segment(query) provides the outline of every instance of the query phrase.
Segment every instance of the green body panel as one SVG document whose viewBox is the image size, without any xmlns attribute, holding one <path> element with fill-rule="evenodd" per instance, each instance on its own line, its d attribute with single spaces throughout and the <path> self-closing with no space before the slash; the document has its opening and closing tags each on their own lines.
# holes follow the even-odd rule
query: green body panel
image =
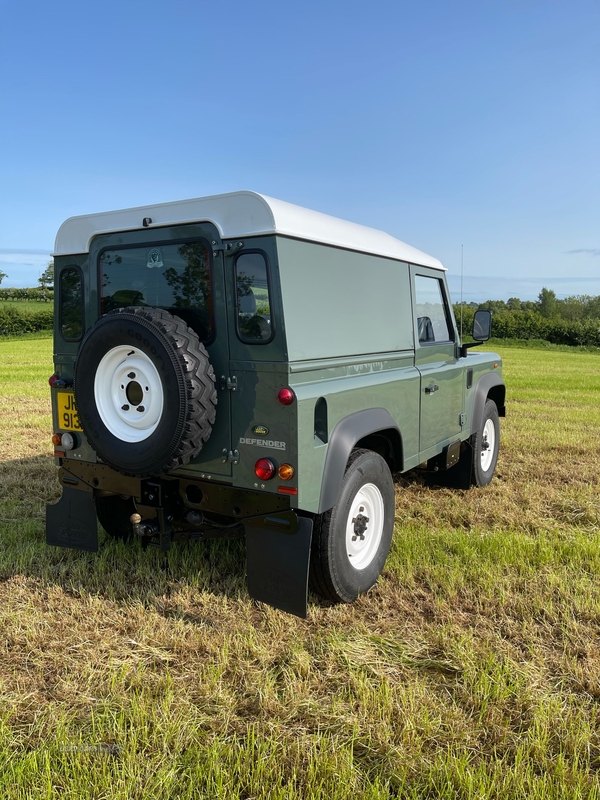
<svg viewBox="0 0 600 800">
<path fill-rule="evenodd" d="M 277 243 L 289 362 L 402 351 L 414 348 L 408 264 L 398 261 L 278 236 Z"/>
<path fill-rule="evenodd" d="M 314 416 L 316 401 L 322 396 L 327 404 L 329 438 L 337 423 L 347 416 L 364 409 L 379 407 L 387 409 L 400 428 L 403 442 L 404 459 L 403 470 L 419 464 L 418 441 L 419 394 L 420 379 L 414 366 L 414 352 L 407 353 L 385 354 L 351 364 L 341 364 L 334 359 L 306 365 L 297 363 L 291 365 L 290 385 L 296 393 L 298 401 L 298 462 L 301 479 L 299 486 L 298 507 L 309 512 L 318 510 L 327 446 L 315 434 Z"/>
<path fill-rule="evenodd" d="M 495 373 L 501 380 L 502 376 L 502 359 L 497 353 L 470 349 L 467 357 L 461 360 L 461 364 L 465 373 L 472 368 L 473 372 L 472 387 L 466 391 L 465 404 L 466 426 L 469 436 L 471 432 L 473 424 L 473 410 L 477 385 L 479 379 L 491 372 Z"/>
</svg>

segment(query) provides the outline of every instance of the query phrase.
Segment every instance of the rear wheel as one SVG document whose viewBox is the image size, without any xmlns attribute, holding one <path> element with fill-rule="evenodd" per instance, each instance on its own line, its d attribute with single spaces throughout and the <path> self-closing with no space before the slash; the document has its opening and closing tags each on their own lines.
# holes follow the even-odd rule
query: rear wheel
<svg viewBox="0 0 600 800">
<path fill-rule="evenodd" d="M 127 541 L 132 537 L 132 525 L 130 521 L 131 515 L 136 511 L 133 499 L 129 497 L 123 497 L 119 495 L 113 495 L 109 496 L 95 497 L 96 512 L 98 519 L 104 529 L 112 538 Z"/>
<path fill-rule="evenodd" d="M 316 517 L 311 552 L 310 584 L 313 590 L 325 598 L 338 602 L 351 602 L 375 584 L 382 570 L 389 551 L 393 529 L 395 503 L 393 482 L 388 465 L 381 456 L 369 450 L 357 449 L 351 454 L 342 483 L 339 500 L 334 508 Z"/>
</svg>

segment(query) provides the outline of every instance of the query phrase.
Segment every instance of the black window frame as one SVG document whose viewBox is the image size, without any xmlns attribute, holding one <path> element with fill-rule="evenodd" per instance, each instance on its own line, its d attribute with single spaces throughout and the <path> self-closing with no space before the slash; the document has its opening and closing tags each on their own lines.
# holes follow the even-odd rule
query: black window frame
<svg viewBox="0 0 600 800">
<path fill-rule="evenodd" d="M 421 347 L 429 347 L 442 345 L 455 344 L 456 340 L 456 334 L 455 329 L 450 311 L 449 301 L 447 296 L 443 279 L 432 275 L 415 272 L 413 285 L 414 287 L 414 296 L 415 310 L 417 305 L 417 288 L 416 279 L 419 277 L 437 281 L 440 287 L 447 328 L 451 338 L 437 341 L 420 341 L 418 338 L 418 328 L 416 324 L 417 317 L 415 315 L 415 337 L 417 344 Z"/>
<path fill-rule="evenodd" d="M 83 269 L 77 264 L 67 264 L 60 268 L 58 275 L 58 293 L 58 330 L 61 337 L 65 342 L 76 342 L 81 341 L 86 331 L 85 318 L 85 298 L 84 300 L 85 288 Z M 76 270 L 79 274 L 81 285 L 80 307 L 81 313 L 81 334 L 76 337 L 68 337 L 63 334 L 63 291 L 62 280 L 64 273 L 68 270 Z"/>
<path fill-rule="evenodd" d="M 241 343 L 262 346 L 270 343 L 274 340 L 276 329 L 274 315 L 273 313 L 271 269 L 271 265 L 267 253 L 259 248 L 253 248 L 251 249 L 244 249 L 235 256 L 233 267 L 234 310 L 235 320 L 235 328 L 237 337 Z M 237 289 L 237 262 L 243 255 L 258 254 L 262 256 L 265 262 L 266 269 L 267 285 L 271 315 L 270 328 L 271 326 L 271 336 L 267 339 L 248 339 L 243 337 L 239 328 L 239 301 Z"/>
<path fill-rule="evenodd" d="M 211 336 L 205 340 L 198 336 L 201 343 L 206 347 L 210 346 L 215 340 L 217 333 L 216 326 L 215 305 L 213 292 L 214 282 L 214 269 L 213 246 L 209 240 L 201 236 L 194 236 L 167 240 L 162 239 L 146 242 L 137 242 L 129 244 L 107 245 L 98 251 L 96 264 L 97 268 L 98 290 L 98 315 L 103 317 L 102 310 L 103 291 L 102 282 L 102 271 L 100 267 L 100 261 L 104 252 L 118 250 L 151 248 L 172 245 L 187 244 L 197 242 L 205 243 L 209 257 L 209 275 L 211 291 L 210 319 L 211 325 Z"/>
</svg>

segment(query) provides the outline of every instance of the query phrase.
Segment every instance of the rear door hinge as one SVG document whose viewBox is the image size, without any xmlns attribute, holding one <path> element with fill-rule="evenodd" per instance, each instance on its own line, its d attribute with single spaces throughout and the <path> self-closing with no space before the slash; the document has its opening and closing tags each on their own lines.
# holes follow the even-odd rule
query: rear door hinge
<svg viewBox="0 0 600 800">
<path fill-rule="evenodd" d="M 225 447 L 222 451 L 222 458 L 221 456 L 222 463 L 231 463 L 235 465 L 239 463 L 239 450 L 229 450 Z"/>
<path fill-rule="evenodd" d="M 227 389 L 231 391 L 237 391 L 237 380 L 236 376 L 227 377 L 223 375 L 220 377 L 221 389 L 223 390 Z"/>
<path fill-rule="evenodd" d="M 464 427 L 466 423 L 466 415 L 465 413 L 461 413 L 459 416 L 459 422 L 461 427 Z"/>
<path fill-rule="evenodd" d="M 232 243 L 230 242 L 223 244 L 217 244 L 214 240 L 212 243 L 213 256 L 217 256 L 218 252 L 223 252 L 227 256 L 232 256 L 240 250 L 244 246 L 243 242 Z"/>
</svg>

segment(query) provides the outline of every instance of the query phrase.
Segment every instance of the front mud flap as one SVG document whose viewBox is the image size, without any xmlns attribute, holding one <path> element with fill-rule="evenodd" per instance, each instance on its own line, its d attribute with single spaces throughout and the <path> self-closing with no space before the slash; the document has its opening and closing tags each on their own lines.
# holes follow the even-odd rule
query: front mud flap
<svg viewBox="0 0 600 800">
<path fill-rule="evenodd" d="M 250 596 L 274 607 L 302 618 L 307 617 L 307 600 L 309 563 L 313 524 L 312 519 L 297 516 L 292 510 L 244 521 L 247 550 L 247 583 Z"/>
<path fill-rule="evenodd" d="M 96 510 L 92 492 L 78 490 L 63 486 L 63 493 L 58 503 L 46 506 L 46 544 L 51 545 L 84 550 L 95 553 L 98 549 L 98 534 Z"/>
</svg>

